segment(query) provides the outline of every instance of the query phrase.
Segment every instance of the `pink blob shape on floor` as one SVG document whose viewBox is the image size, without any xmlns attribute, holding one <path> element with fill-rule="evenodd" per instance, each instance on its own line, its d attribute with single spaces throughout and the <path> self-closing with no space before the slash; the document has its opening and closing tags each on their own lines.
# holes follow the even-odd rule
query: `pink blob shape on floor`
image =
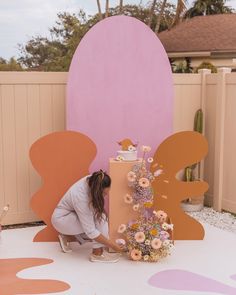
<svg viewBox="0 0 236 295">
<path fill-rule="evenodd" d="M 155 287 L 164 289 L 175 290 L 189 291 L 208 292 L 214 292 L 219 294 L 234 295 L 236 294 L 236 289 L 223 283 L 217 281 L 208 277 L 191 272 L 182 270 L 168 270 L 162 271 L 157 273 L 151 277 L 148 281 L 149 284 Z"/>
<path fill-rule="evenodd" d="M 151 29 L 142 22 L 134 18 L 126 16 L 115 16 L 104 19 L 91 28 L 81 41 L 73 57 L 69 72 L 67 87 L 67 129 L 81 132 L 89 137 L 97 144 L 97 156 L 91 167 L 91 171 L 101 169 L 107 169 L 109 157 L 116 157 L 116 151 L 120 149 L 116 142 L 128 137 L 134 142 L 138 141 L 140 145 L 150 145 L 154 151 L 164 139 L 172 133 L 173 117 L 173 85 L 171 69 L 167 55 L 160 41 Z"/>
<path fill-rule="evenodd" d="M 232 278 L 230 279 L 236 280 L 236 274 L 233 275 L 229 277 Z"/>
</svg>

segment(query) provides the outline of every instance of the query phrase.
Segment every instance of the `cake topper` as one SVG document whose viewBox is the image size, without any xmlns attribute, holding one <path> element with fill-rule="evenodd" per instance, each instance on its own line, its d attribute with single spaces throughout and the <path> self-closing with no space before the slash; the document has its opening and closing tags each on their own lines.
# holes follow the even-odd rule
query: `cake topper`
<svg viewBox="0 0 236 295">
<path fill-rule="evenodd" d="M 130 139 L 126 138 L 121 141 L 117 143 L 122 147 L 122 151 L 131 151 L 136 150 L 137 144 L 138 143 L 134 144 Z"/>
</svg>

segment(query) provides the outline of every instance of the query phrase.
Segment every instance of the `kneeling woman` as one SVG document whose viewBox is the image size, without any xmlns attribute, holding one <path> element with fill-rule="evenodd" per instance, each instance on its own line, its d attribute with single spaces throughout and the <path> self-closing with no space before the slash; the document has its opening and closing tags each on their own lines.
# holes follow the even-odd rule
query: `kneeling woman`
<svg viewBox="0 0 236 295">
<path fill-rule="evenodd" d="M 71 250 L 70 246 L 67 240 L 68 236 L 75 236 L 79 243 L 81 244 L 89 239 L 93 240 L 93 250 L 89 261 L 96 262 L 114 262 L 118 261 L 118 255 L 111 254 L 104 250 L 104 247 L 111 248 L 117 252 L 121 252 L 123 250 L 108 238 L 108 227 L 107 216 L 104 207 L 105 202 L 104 198 L 109 192 L 111 181 L 110 177 L 104 172 L 100 170 L 100 171 L 94 173 L 81 179 L 71 186 L 71 187 L 62 198 L 53 213 L 51 221 L 54 227 L 59 233 L 59 240 L 61 247 L 64 252 L 70 252 Z"/>
</svg>

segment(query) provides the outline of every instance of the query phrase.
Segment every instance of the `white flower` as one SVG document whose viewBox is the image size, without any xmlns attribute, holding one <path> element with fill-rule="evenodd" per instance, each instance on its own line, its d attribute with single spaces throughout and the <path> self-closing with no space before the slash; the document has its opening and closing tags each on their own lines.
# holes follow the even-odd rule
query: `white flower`
<svg viewBox="0 0 236 295">
<path fill-rule="evenodd" d="M 162 227 L 164 230 L 168 230 L 169 228 L 169 224 L 168 224 L 164 222 L 162 225 Z"/>
<path fill-rule="evenodd" d="M 162 241 L 164 242 L 162 243 L 164 247 L 165 247 L 169 246 L 170 242 L 169 240 L 164 240 L 166 241 Z"/>
<path fill-rule="evenodd" d="M 127 194 L 124 196 L 124 199 L 125 203 L 130 204 L 133 202 L 133 199 L 131 195 Z"/>
<path fill-rule="evenodd" d="M 163 171 L 162 169 L 159 169 L 154 172 L 154 176 L 157 177 L 164 172 Z"/>
<path fill-rule="evenodd" d="M 136 149 L 133 145 L 129 145 L 131 146 L 128 146 L 128 151 L 136 151 Z"/>
<path fill-rule="evenodd" d="M 9 209 L 9 205 L 5 206 L 4 205 L 3 211 L 8 211 Z"/>
<path fill-rule="evenodd" d="M 145 245 L 150 245 L 151 244 L 150 240 L 145 240 Z"/>
<path fill-rule="evenodd" d="M 147 159 L 148 163 L 152 163 L 153 161 L 153 159 L 154 158 L 150 157 Z"/>
<path fill-rule="evenodd" d="M 120 155 L 119 154 L 116 158 L 117 161 L 123 161 L 124 159 L 124 157 Z"/>
<path fill-rule="evenodd" d="M 137 177 L 135 173 L 132 171 L 131 171 L 127 174 L 127 178 L 129 182 L 135 182 Z"/>
<path fill-rule="evenodd" d="M 172 224 L 167 225 L 169 226 L 169 230 L 173 231 L 173 229 L 174 225 Z"/>
<path fill-rule="evenodd" d="M 134 212 L 135 211 L 138 211 L 139 207 L 139 204 L 135 204 L 133 207 Z"/>
<path fill-rule="evenodd" d="M 126 229 L 126 225 L 125 224 L 121 224 L 118 229 L 118 233 L 124 233 Z"/>
<path fill-rule="evenodd" d="M 151 151 L 151 147 L 149 146 L 144 146 L 144 144 L 141 148 L 142 151 L 145 152 L 150 152 Z"/>
<path fill-rule="evenodd" d="M 169 245 L 169 250 L 175 249 L 174 248 L 174 246 L 171 242 Z"/>
</svg>

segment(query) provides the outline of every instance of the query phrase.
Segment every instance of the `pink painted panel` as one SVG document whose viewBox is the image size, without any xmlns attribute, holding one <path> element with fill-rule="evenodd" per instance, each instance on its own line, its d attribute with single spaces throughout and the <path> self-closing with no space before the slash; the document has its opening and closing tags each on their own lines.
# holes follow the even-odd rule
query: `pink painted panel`
<svg viewBox="0 0 236 295">
<path fill-rule="evenodd" d="M 158 38 L 145 24 L 134 18 L 126 16 L 114 16 L 99 22 L 88 32 L 80 43 L 74 55 L 69 72 L 67 92 L 67 129 L 81 132 L 90 137 L 97 145 L 97 156 L 90 170 L 108 167 L 108 159 L 116 155 L 118 146 L 116 142 L 127 137 L 142 144 L 149 145 L 155 150 L 164 139 L 172 133 L 173 86 L 171 70 L 166 52 Z"/>
</svg>

